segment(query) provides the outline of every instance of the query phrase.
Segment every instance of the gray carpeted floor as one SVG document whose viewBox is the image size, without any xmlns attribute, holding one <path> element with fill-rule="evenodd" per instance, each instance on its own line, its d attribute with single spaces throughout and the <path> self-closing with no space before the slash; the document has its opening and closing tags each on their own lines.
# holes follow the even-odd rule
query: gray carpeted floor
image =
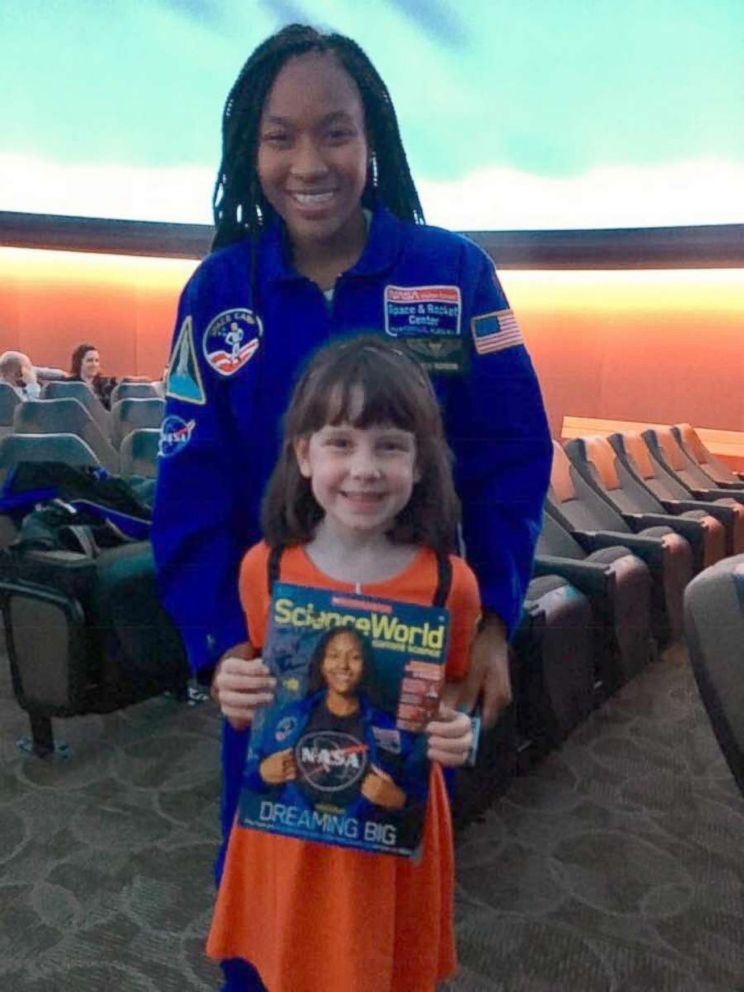
<svg viewBox="0 0 744 992">
<path fill-rule="evenodd" d="M 482 820 L 459 833 L 457 916 L 462 969 L 447 992 L 726 992 L 744 989 L 744 806 L 718 750 L 685 663 L 658 661 L 596 714 L 563 748 L 513 784 Z M 69 760 L 42 761 L 19 754 L 14 740 L 26 732 L 25 718 L 12 699 L 6 660 L 0 656 L 0 988 L 5 992 L 207 992 L 217 987 L 217 973 L 201 952 L 212 900 L 211 866 L 217 840 L 218 720 L 211 704 L 192 708 L 161 698 L 113 715 L 56 722 L 56 733 L 73 747 Z"/>
</svg>

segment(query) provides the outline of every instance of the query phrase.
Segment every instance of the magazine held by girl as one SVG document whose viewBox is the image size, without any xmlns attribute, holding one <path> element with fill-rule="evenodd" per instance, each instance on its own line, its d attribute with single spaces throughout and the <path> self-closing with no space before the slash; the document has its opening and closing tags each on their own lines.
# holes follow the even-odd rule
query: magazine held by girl
<svg viewBox="0 0 744 992">
<path fill-rule="evenodd" d="M 278 681 L 274 704 L 256 711 L 239 806 L 239 825 L 299 838 L 401 856 L 414 856 L 421 841 L 428 792 L 429 766 L 424 728 L 437 712 L 444 681 L 449 625 L 449 610 L 277 582 L 274 588 L 263 660 Z"/>
</svg>

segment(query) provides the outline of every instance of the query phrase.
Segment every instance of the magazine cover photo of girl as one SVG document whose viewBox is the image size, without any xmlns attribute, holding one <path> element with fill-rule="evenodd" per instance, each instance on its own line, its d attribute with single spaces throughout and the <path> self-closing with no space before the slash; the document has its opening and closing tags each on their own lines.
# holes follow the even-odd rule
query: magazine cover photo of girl
<svg viewBox="0 0 744 992">
<path fill-rule="evenodd" d="M 376 808 L 388 814 L 400 810 L 402 822 L 406 813 L 419 808 L 426 795 L 426 775 L 421 776 L 421 764 L 414 775 L 414 766 L 421 761 L 426 748 L 424 735 L 397 729 L 394 715 L 374 702 L 383 694 L 375 667 L 372 647 L 366 637 L 352 627 L 337 627 L 324 632 L 315 645 L 307 669 L 307 692 L 302 698 L 267 713 L 256 748 L 252 749 L 245 767 L 245 784 L 257 792 L 272 792 L 274 800 L 304 808 L 312 808 L 370 819 Z"/>
</svg>

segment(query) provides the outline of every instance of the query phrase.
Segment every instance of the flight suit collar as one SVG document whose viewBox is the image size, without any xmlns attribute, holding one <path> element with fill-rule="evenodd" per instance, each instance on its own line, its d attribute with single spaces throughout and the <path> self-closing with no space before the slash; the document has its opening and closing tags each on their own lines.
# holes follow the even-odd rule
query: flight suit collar
<svg viewBox="0 0 744 992">
<path fill-rule="evenodd" d="M 355 265 L 348 271 L 349 275 L 357 276 L 376 275 L 384 273 L 392 267 L 400 252 L 403 229 L 403 223 L 381 204 L 377 204 L 372 213 L 369 233 L 363 253 Z M 262 237 L 261 253 L 264 261 L 266 278 L 271 282 L 285 282 L 305 279 L 291 264 L 285 225 L 280 221 L 275 221 Z"/>
</svg>

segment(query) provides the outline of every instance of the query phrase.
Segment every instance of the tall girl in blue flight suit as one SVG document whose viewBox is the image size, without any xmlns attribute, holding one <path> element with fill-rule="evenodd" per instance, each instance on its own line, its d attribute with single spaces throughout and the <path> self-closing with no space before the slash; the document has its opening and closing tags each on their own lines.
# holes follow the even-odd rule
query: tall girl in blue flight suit
<svg viewBox="0 0 744 992">
<path fill-rule="evenodd" d="M 280 424 L 297 373 L 310 354 L 332 336 L 374 330 L 417 356 L 433 375 L 455 461 L 455 480 L 463 508 L 463 536 L 468 561 L 478 576 L 486 617 L 474 645 L 467 701 L 482 691 L 484 719 L 491 723 L 510 698 L 506 642 L 519 617 L 549 477 L 551 444 L 538 384 L 515 319 L 488 256 L 469 239 L 424 224 L 389 92 L 364 52 L 351 39 L 293 24 L 267 39 L 249 57 L 228 96 L 223 115 L 223 149 L 214 194 L 214 248 L 189 281 L 181 296 L 167 383 L 167 408 L 161 438 L 153 543 L 164 602 L 183 635 L 193 667 L 217 694 L 240 693 L 246 634 L 237 588 L 238 565 L 245 550 L 259 539 L 259 504 L 278 452 Z M 247 736 L 226 725 L 223 740 L 223 826 L 226 833 L 234 817 Z"/>
</svg>

